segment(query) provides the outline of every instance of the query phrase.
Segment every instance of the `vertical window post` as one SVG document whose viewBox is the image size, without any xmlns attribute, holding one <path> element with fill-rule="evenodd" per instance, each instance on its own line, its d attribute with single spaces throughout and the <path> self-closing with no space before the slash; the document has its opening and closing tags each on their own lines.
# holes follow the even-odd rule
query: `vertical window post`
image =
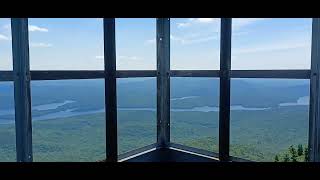
<svg viewBox="0 0 320 180">
<path fill-rule="evenodd" d="M 229 161 L 229 156 L 230 134 L 230 82 L 231 60 L 231 30 L 232 18 L 221 18 L 221 28 L 220 51 L 220 99 L 219 104 L 220 102 L 219 109 L 219 157 L 220 161 Z"/>
<path fill-rule="evenodd" d="M 310 99 L 309 122 L 309 161 L 314 162 L 320 162 L 320 116 L 319 118 L 320 112 L 320 93 L 319 95 L 320 87 L 320 77 L 319 79 L 320 73 L 320 18 L 313 18 L 312 27 L 312 37 L 311 60 L 311 65 L 310 88 Z"/>
<path fill-rule="evenodd" d="M 156 40 L 157 44 L 157 147 L 161 148 L 165 147 L 169 147 L 170 139 L 170 18 L 157 18 Z"/>
<path fill-rule="evenodd" d="M 115 18 L 104 18 L 104 55 L 105 77 L 105 95 L 106 129 L 106 151 L 107 161 L 112 162 L 117 162 L 117 156 L 118 152 L 117 143 L 117 109 L 116 86 L 116 56 L 115 33 Z"/>
<path fill-rule="evenodd" d="M 14 90 L 15 112 L 16 143 L 16 147 L 17 159 L 18 162 L 33 162 L 32 149 L 32 123 L 31 108 L 30 85 L 30 78 L 29 57 L 28 22 L 27 18 L 11 18 L 12 40 L 13 67 L 14 79 Z"/>
</svg>

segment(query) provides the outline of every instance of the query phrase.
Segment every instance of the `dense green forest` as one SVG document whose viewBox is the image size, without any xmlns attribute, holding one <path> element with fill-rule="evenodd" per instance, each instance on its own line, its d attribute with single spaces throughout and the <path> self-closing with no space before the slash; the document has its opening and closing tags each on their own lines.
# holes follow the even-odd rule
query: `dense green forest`
<svg viewBox="0 0 320 180">
<path fill-rule="evenodd" d="M 300 144 L 296 147 L 292 145 L 291 145 L 286 152 L 280 153 L 275 156 L 274 159 L 275 162 L 308 162 L 309 156 L 309 154 L 308 149 L 306 144 L 305 147 L 301 144 Z"/>
<path fill-rule="evenodd" d="M 247 110 L 231 111 L 230 144 L 230 155 L 255 161 L 280 161 L 300 161 L 304 161 L 305 151 L 301 154 L 301 145 L 305 150 L 308 140 L 308 106 L 304 105 L 286 106 L 279 106 L 279 103 L 296 102 L 298 98 L 308 95 L 309 89 L 308 82 L 290 83 L 286 81 L 266 81 L 266 83 L 238 80 L 233 80 L 231 84 L 231 104 L 236 105 L 241 105 L 245 107 L 262 107 L 268 109 L 262 110 Z M 97 161 L 105 158 L 105 130 L 104 113 L 97 112 L 85 115 L 75 115 L 71 117 L 56 117 L 33 121 L 33 147 L 34 161 Z M 32 110 L 33 119 L 43 116 L 72 109 L 76 112 L 84 112 L 104 108 L 104 101 L 103 80 L 80 80 L 78 81 L 53 81 L 33 82 L 31 89 L 33 106 L 52 103 L 63 102 L 69 100 L 76 102 L 46 110 Z M 171 111 L 171 142 L 177 143 L 218 153 L 219 125 L 219 111 Z M 156 112 L 144 110 L 118 110 L 118 126 L 119 154 L 151 144 L 156 142 Z M 219 82 L 217 78 L 171 78 L 171 98 L 176 99 L 171 101 L 171 109 L 179 108 L 181 109 L 207 106 L 213 107 L 219 105 Z M 118 107 L 127 108 L 156 108 L 156 82 L 154 78 L 143 80 L 138 80 L 118 80 L 117 92 L 118 96 Z M 0 161 L 15 161 L 15 138 L 14 123 L 0 123 Z M 13 88 L 11 83 L 0 83 L 0 121 L 8 120 L 13 122 L 14 114 L 6 113 L 1 114 L 1 110 L 13 109 Z"/>
<path fill-rule="evenodd" d="M 105 134 L 104 113 L 49 120 L 33 121 L 33 148 L 35 161 L 94 161 L 105 158 Z M 306 144 L 307 140 L 307 123 L 306 119 L 299 119 L 303 114 L 303 109 L 299 110 L 289 108 L 283 117 L 291 117 L 291 124 L 284 129 L 285 120 L 280 117 L 273 119 L 279 112 L 262 112 L 246 116 L 245 113 L 240 113 L 231 119 L 231 140 L 230 155 L 256 161 L 274 161 L 274 158 L 277 154 L 281 160 L 282 153 L 286 152 L 288 147 L 292 144 Z M 202 112 L 171 112 L 171 141 L 177 143 L 214 152 L 218 152 L 218 112 L 212 112 L 204 113 Z M 118 116 L 118 126 L 119 154 L 141 147 L 151 144 L 156 142 L 156 113 L 149 111 L 119 111 Z M 0 125 L 0 138 L 1 146 L 0 161 L 14 161 L 15 157 L 15 147 L 14 124 L 8 125 Z M 238 118 L 246 118 L 241 120 Z"/>
</svg>

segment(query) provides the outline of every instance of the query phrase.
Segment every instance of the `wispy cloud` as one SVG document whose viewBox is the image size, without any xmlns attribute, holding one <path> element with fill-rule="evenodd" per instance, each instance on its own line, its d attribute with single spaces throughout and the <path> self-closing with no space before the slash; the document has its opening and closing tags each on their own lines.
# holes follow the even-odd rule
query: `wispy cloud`
<svg viewBox="0 0 320 180">
<path fill-rule="evenodd" d="M 29 25 L 29 27 L 28 27 L 30 32 L 34 32 L 38 31 L 39 32 L 48 32 L 49 30 L 47 28 L 41 27 L 34 25 Z"/>
<path fill-rule="evenodd" d="M 182 36 L 170 35 L 170 40 L 176 42 L 177 42 L 183 45 L 189 45 L 199 43 L 207 42 L 209 41 L 218 39 L 218 35 L 217 34 L 209 35 L 204 35 L 204 36 L 200 34 L 189 34 L 189 35 L 181 37 Z M 145 41 L 145 44 L 154 44 L 156 43 L 156 39 L 154 38 L 155 39 L 150 39 Z"/>
<path fill-rule="evenodd" d="M 98 55 L 94 57 L 97 59 L 104 59 L 104 56 L 102 55 Z"/>
<path fill-rule="evenodd" d="M 233 18 L 232 21 L 232 26 L 233 30 L 239 30 L 239 29 L 252 24 L 256 23 L 261 21 L 268 20 L 268 18 Z"/>
<path fill-rule="evenodd" d="M 241 54 L 252 53 L 263 52 L 276 51 L 293 49 L 298 48 L 305 48 L 310 46 L 310 43 L 306 42 L 275 42 L 275 43 L 260 45 L 256 45 L 252 47 L 238 48 L 234 48 L 233 53 L 236 54 Z"/>
<path fill-rule="evenodd" d="M 31 42 L 30 45 L 30 47 L 52 47 L 52 44 L 48 43 L 35 42 Z"/>
<path fill-rule="evenodd" d="M 177 23 L 177 27 L 180 28 L 187 27 L 192 25 L 193 18 L 189 18 L 187 22 L 179 22 Z"/>
<path fill-rule="evenodd" d="M 204 23 L 210 23 L 216 20 L 215 18 L 194 18 L 196 19 L 191 19 L 197 22 Z"/>
<path fill-rule="evenodd" d="M 149 39 L 145 41 L 145 44 L 148 44 L 146 45 L 151 44 L 155 44 L 156 42 L 156 38 L 152 38 L 154 39 Z"/>
<path fill-rule="evenodd" d="M 175 41 L 181 43 L 183 45 L 187 45 L 199 43 L 207 42 L 209 41 L 218 39 L 218 36 L 214 34 L 213 35 L 201 36 L 194 36 L 190 35 L 192 36 L 181 37 L 173 35 L 170 35 L 170 39 L 173 41 Z"/>
<path fill-rule="evenodd" d="M 0 35 L 0 40 L 10 40 L 10 38 L 8 36 L 1 34 Z"/>
<path fill-rule="evenodd" d="M 46 32 L 50 31 L 48 29 L 44 27 L 40 27 L 35 25 L 29 25 L 28 28 L 30 32 L 37 32 L 35 31 L 42 32 Z M 3 24 L 3 29 L 9 30 L 11 27 L 11 25 L 9 24 L 5 24 L 4 26 Z"/>
<path fill-rule="evenodd" d="M 190 18 L 186 21 L 188 22 L 181 22 L 177 23 L 177 25 L 179 28 L 188 27 L 194 24 L 201 23 L 211 23 L 216 21 L 218 19 L 214 18 Z"/>
<path fill-rule="evenodd" d="M 238 30 L 246 26 L 262 21 L 267 20 L 272 18 L 235 18 L 232 20 L 232 24 L 233 30 Z M 189 27 L 198 24 L 208 24 L 218 22 L 218 19 L 216 18 L 190 18 L 185 22 L 179 22 L 177 23 L 177 27 L 180 28 Z"/>
<path fill-rule="evenodd" d="M 3 29 L 9 30 L 11 27 L 11 25 L 9 24 L 5 24 L 4 26 L 3 24 Z"/>
<path fill-rule="evenodd" d="M 256 45 L 251 47 L 235 48 L 232 49 L 232 54 L 240 54 L 253 53 L 262 52 L 275 51 L 292 49 L 299 48 L 306 48 L 310 46 L 310 42 L 296 41 L 289 41 L 285 42 L 281 41 L 283 42 L 275 42 L 273 43 Z M 188 45 L 197 43 L 201 43 L 209 41 L 218 39 L 218 36 L 208 36 L 200 37 L 196 36 L 192 38 L 186 37 L 188 38 L 171 35 L 170 36 L 171 41 L 175 41 L 182 44 L 183 45 Z M 146 43 L 154 43 L 157 41 L 154 39 L 150 39 L 152 40 L 147 40 Z M 236 35 L 241 35 L 246 34 L 246 32 L 242 32 Z"/>
<path fill-rule="evenodd" d="M 189 22 L 184 22 L 182 23 L 177 23 L 177 25 L 179 28 L 183 27 L 187 27 L 191 25 L 191 23 Z"/>
</svg>

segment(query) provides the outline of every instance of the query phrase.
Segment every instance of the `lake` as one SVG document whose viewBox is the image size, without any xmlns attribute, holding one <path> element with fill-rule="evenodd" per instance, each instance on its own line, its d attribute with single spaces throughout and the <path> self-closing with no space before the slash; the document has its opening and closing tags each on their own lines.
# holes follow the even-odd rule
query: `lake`
<svg viewBox="0 0 320 180">
<path fill-rule="evenodd" d="M 69 117 L 75 116 L 92 114 L 105 112 L 105 110 L 101 109 L 86 111 L 80 111 L 76 108 L 71 108 L 69 109 L 63 110 L 56 112 L 34 117 L 33 118 L 34 121 Z M 212 112 L 218 112 L 220 107 L 200 106 L 202 107 L 184 108 L 172 108 L 171 111 L 174 112 L 205 112 L 203 113 Z M 56 103 L 52 103 L 34 106 L 31 109 L 39 111 L 52 110 L 57 109 L 67 104 L 76 103 L 76 101 L 66 100 L 64 102 Z M 262 108 L 260 107 L 245 107 L 241 105 L 233 105 L 230 107 L 231 111 L 262 111 L 271 109 L 271 107 Z M 279 107 L 292 106 L 309 105 L 309 96 L 300 97 L 296 102 L 279 103 Z M 0 124 L 6 124 L 14 122 L 12 118 L 9 119 L 1 118 L 1 116 L 8 115 L 14 115 L 14 110 L 0 110 L 0 120 Z M 156 111 L 156 108 L 128 108 L 118 107 L 118 111 Z M 199 96 L 186 96 L 188 97 L 172 98 L 171 101 L 181 100 L 193 98 L 197 98 Z"/>
</svg>

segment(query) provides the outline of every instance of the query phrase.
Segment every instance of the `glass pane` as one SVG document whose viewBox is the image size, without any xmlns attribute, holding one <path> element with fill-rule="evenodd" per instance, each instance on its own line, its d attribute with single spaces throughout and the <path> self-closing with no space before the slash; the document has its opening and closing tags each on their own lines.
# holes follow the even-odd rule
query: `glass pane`
<svg viewBox="0 0 320 180">
<path fill-rule="evenodd" d="M 105 120 L 104 97 L 104 79 L 97 80 L 69 80 L 47 81 L 31 81 L 33 128 L 33 147 L 34 161 L 96 161 L 106 159 L 105 132 Z"/>
<path fill-rule="evenodd" d="M 171 142 L 210 151 L 218 152 L 219 108 L 219 78 L 171 78 L 171 100 L 170 98 L 171 115 L 170 119 L 171 123 Z"/>
<path fill-rule="evenodd" d="M 304 149 L 308 146 L 309 103 L 309 80 L 266 79 L 231 79 L 231 132 L 230 155 L 256 161 L 275 161 L 275 157 L 278 157 L 279 161 L 285 161 L 285 156 L 289 157 L 289 161 L 293 161 L 292 157 L 298 161 L 304 161 Z M 295 148 L 295 154 L 289 151 L 290 146 Z M 301 147 L 298 154 L 298 146 L 303 146 Z M 301 154 L 301 149 L 303 150 Z"/>
<path fill-rule="evenodd" d="M 156 78 L 132 78 L 128 79 L 117 79 L 117 86 L 118 126 L 118 153 L 120 154 L 139 148 L 155 143 L 156 143 Z"/>
<path fill-rule="evenodd" d="M 178 70 L 216 70 L 220 69 L 220 55 L 220 19 L 216 18 L 171 18 L 171 31 L 170 37 L 171 45 L 170 43 L 171 51 L 171 69 Z"/>
<path fill-rule="evenodd" d="M 13 69 L 12 56 L 12 50 L 11 31 L 11 23 L 10 18 L 0 18 L 0 70 L 11 70 Z"/>
<path fill-rule="evenodd" d="M 273 69 L 310 69 L 311 65 L 311 42 L 312 20 L 311 18 L 307 19 L 297 18 L 273 18 L 275 19 L 267 18 L 234 18 L 232 24 L 232 69 L 238 70 Z"/>
<path fill-rule="evenodd" d="M 156 34 L 156 18 L 116 18 L 116 47 L 117 59 L 116 66 L 117 70 L 156 70 L 156 40 L 155 42 Z"/>
<path fill-rule="evenodd" d="M 16 161 L 16 149 L 15 128 L 15 119 L 14 98 L 14 89 L 13 82 L 0 82 L 0 162 L 12 162 Z"/>
<path fill-rule="evenodd" d="M 103 47 L 103 22 L 102 18 L 29 18 L 29 33 L 30 55 L 30 66 L 31 70 L 104 70 Z"/>
</svg>

